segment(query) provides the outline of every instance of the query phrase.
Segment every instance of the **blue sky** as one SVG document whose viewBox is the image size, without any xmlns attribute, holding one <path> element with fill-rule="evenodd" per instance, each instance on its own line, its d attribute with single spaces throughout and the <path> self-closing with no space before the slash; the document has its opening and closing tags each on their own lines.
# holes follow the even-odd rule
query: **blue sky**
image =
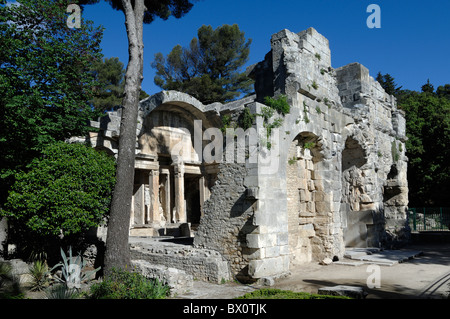
<svg viewBox="0 0 450 319">
<path fill-rule="evenodd" d="M 187 15 L 180 19 L 170 18 L 167 22 L 157 18 L 152 24 L 144 25 L 144 79 L 142 87 L 150 95 L 162 90 L 153 83 L 155 71 L 151 66 L 155 53 L 161 52 L 166 56 L 177 43 L 186 47 L 202 25 L 210 25 L 214 28 L 224 24 L 237 24 L 247 37 L 252 39 L 250 56 L 247 66 L 261 61 L 270 49 L 271 35 L 285 28 L 297 33 L 312 26 L 329 40 L 331 50 L 332 66 L 336 68 L 354 62 L 359 62 L 368 68 L 374 78 L 379 71 L 392 74 L 399 85 L 406 89 L 417 90 L 429 79 L 436 87 L 450 82 L 450 1 L 446 0 L 419 1 L 415 0 L 252 0 L 200 0 Z M 126 65 L 128 61 L 128 45 L 125 28 L 123 13 L 113 10 L 105 1 L 95 5 L 87 6 L 83 14 L 83 18 L 93 20 L 96 25 L 103 25 L 105 29 L 102 46 L 104 57 L 118 57 Z M 369 15 L 366 11 L 369 4 L 378 4 L 381 9 L 381 29 L 369 29 L 365 23 Z"/>
</svg>

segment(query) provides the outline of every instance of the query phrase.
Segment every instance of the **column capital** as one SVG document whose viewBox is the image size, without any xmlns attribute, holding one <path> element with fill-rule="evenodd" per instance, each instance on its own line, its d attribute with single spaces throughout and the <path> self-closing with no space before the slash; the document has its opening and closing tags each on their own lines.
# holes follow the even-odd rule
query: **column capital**
<svg viewBox="0 0 450 319">
<path fill-rule="evenodd" d="M 176 177 L 183 177 L 185 172 L 185 169 L 184 164 L 178 164 L 174 165 L 174 173 Z"/>
<path fill-rule="evenodd" d="M 149 175 L 154 176 L 158 176 L 159 174 L 159 169 L 152 169 L 154 170 L 150 170 Z"/>
</svg>

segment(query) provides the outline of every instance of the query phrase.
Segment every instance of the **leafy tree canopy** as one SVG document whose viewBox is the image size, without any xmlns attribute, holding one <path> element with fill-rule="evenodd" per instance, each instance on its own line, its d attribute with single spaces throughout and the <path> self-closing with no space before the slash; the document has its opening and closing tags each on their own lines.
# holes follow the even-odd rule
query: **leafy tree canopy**
<svg viewBox="0 0 450 319">
<path fill-rule="evenodd" d="M 0 216 L 7 216 L 9 220 L 17 225 L 25 226 L 26 230 L 40 236 L 51 236 L 80 234 L 91 227 L 98 226 L 108 212 L 115 180 L 115 160 L 105 153 L 97 151 L 89 145 L 79 144 L 70 144 L 63 142 L 57 142 L 49 145 L 43 150 L 43 156 L 32 160 L 29 172 L 21 172 L 16 175 L 16 180 L 10 192 L 4 209 L 0 211 Z"/>
<path fill-rule="evenodd" d="M 190 94 L 206 104 L 214 102 L 224 102 L 232 100 L 244 93 L 249 93 L 253 83 L 240 69 L 247 62 L 250 50 L 251 39 L 246 40 L 244 32 L 240 31 L 239 26 L 235 25 L 224 25 L 213 30 L 211 26 L 203 26 L 198 29 L 198 37 L 191 40 L 189 47 L 175 46 L 165 58 L 162 53 L 157 53 L 151 67 L 156 68 L 155 84 L 166 90 L 177 90 Z"/>
<path fill-rule="evenodd" d="M 450 191 L 450 165 L 448 160 L 450 156 L 450 100 L 444 90 L 450 85 L 440 86 L 436 92 L 432 91 L 433 86 L 428 80 L 420 92 L 413 91 L 401 92 L 399 100 L 399 107 L 405 111 L 406 123 L 406 131 L 408 139 L 406 143 L 407 155 L 409 159 L 408 166 L 408 175 L 410 206 L 449 206 L 448 195 Z"/>
<path fill-rule="evenodd" d="M 92 22 L 83 20 L 80 28 L 71 29 L 67 27 L 67 0 L 19 0 L 14 4 L 5 6 L 6 1 L 2 0 L 0 7 L 0 36 L 2 43 L 0 54 L 0 150 L 0 206 L 4 199 L 7 190 L 12 183 L 14 174 L 23 169 L 49 143 L 75 136 L 87 134 L 87 121 L 99 115 L 91 109 L 89 102 L 92 98 L 96 82 L 91 70 L 93 63 L 101 58 L 100 47 L 103 32 L 102 28 L 95 28 Z"/>
</svg>

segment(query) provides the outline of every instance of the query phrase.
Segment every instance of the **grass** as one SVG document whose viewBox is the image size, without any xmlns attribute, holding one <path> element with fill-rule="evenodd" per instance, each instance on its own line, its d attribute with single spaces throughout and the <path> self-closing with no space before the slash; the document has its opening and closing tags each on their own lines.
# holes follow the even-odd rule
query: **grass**
<svg viewBox="0 0 450 319">
<path fill-rule="evenodd" d="M 338 296 L 323 295 L 306 293 L 307 292 L 295 292 L 288 290 L 283 290 L 271 288 L 266 288 L 264 289 L 256 290 L 250 293 L 248 293 L 236 299 L 352 299 L 348 297 Z"/>
</svg>

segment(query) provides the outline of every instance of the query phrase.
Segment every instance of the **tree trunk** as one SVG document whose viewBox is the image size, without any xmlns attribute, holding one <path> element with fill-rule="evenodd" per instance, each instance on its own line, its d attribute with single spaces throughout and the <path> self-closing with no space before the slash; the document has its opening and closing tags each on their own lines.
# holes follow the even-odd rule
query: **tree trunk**
<svg viewBox="0 0 450 319">
<path fill-rule="evenodd" d="M 137 120 L 139 102 L 139 98 L 143 76 L 143 20 L 145 8 L 144 4 L 144 0 L 135 0 L 134 9 L 130 0 L 122 0 L 125 16 L 125 21 L 129 45 L 129 60 L 126 72 L 123 104 L 120 131 L 118 156 L 117 160 L 116 183 L 112 199 L 110 215 L 108 225 L 105 258 L 105 275 L 108 275 L 113 268 L 120 269 L 130 268 L 129 230 L 132 195 L 134 180 L 135 152 Z"/>
</svg>

